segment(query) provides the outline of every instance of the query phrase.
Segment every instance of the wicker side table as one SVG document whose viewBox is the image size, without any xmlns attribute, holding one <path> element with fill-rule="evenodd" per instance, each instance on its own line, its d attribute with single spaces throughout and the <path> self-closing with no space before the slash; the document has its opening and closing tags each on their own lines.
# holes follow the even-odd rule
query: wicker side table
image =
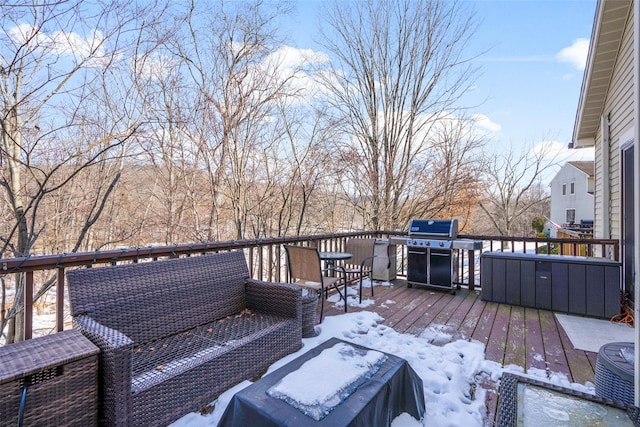
<svg viewBox="0 0 640 427">
<path fill-rule="evenodd" d="M 615 342 L 603 345 L 600 349 L 597 357 L 595 375 L 595 392 L 596 396 L 602 397 L 623 402 L 629 405 L 634 405 L 634 342 Z"/>
<path fill-rule="evenodd" d="M 307 289 L 302 289 L 302 337 L 307 338 L 316 336 L 315 326 L 318 302 L 318 295 L 315 291 Z"/>
<path fill-rule="evenodd" d="M 0 426 L 17 426 L 24 386 L 27 386 L 23 408 L 23 421 L 25 426 L 93 426 L 97 424 L 98 348 L 89 341 L 78 330 L 69 330 L 0 347 Z"/>
</svg>

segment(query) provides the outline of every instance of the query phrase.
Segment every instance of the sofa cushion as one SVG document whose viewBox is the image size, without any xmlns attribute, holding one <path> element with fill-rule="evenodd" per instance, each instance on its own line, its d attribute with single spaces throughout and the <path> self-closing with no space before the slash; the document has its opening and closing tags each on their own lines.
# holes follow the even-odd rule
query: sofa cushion
<svg viewBox="0 0 640 427">
<path fill-rule="evenodd" d="M 249 274 L 244 254 L 240 251 L 132 264 L 74 270 L 67 272 L 72 316 L 87 315 L 105 326 L 122 332 L 138 344 L 157 340 L 240 312 L 246 307 L 245 294 L 245 282 Z"/>
<path fill-rule="evenodd" d="M 279 316 L 246 310 L 235 316 L 230 316 L 173 336 L 145 344 L 134 348 L 132 390 L 134 394 L 181 374 L 236 348 L 287 325 L 292 320 Z"/>
</svg>

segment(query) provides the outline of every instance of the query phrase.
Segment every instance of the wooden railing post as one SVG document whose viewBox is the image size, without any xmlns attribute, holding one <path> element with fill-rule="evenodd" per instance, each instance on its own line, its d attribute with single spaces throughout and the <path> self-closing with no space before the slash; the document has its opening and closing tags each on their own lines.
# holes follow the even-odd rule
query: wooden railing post
<svg viewBox="0 0 640 427">
<path fill-rule="evenodd" d="M 469 273 L 469 277 L 468 286 L 470 291 L 474 291 L 475 289 L 475 251 L 473 250 L 468 250 L 468 257 Z"/>
<path fill-rule="evenodd" d="M 275 265 L 276 270 L 275 281 L 277 282 L 281 282 L 281 272 L 282 264 L 281 249 L 281 245 L 277 245 L 275 246 L 276 266 Z"/>
<path fill-rule="evenodd" d="M 253 247 L 249 247 L 248 249 L 249 253 L 248 258 L 249 256 L 248 263 L 249 267 L 249 271 L 250 277 L 255 277 L 254 274 L 254 249 Z"/>
<path fill-rule="evenodd" d="M 56 299 L 56 331 L 59 332 L 63 331 L 64 327 L 64 278 L 65 270 L 62 266 L 57 269 Z"/>
<path fill-rule="evenodd" d="M 23 327 L 24 331 L 23 336 L 24 340 L 32 339 L 33 329 L 33 294 L 34 286 L 33 275 L 33 271 L 29 271 L 25 273 L 25 280 L 23 297 L 24 323 Z"/>
</svg>

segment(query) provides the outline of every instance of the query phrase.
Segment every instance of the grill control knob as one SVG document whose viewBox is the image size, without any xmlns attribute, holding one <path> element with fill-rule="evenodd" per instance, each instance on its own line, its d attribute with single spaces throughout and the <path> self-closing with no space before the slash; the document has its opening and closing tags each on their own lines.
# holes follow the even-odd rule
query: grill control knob
<svg viewBox="0 0 640 427">
<path fill-rule="evenodd" d="M 439 242 L 439 246 L 442 247 L 444 247 L 444 242 Z"/>
</svg>

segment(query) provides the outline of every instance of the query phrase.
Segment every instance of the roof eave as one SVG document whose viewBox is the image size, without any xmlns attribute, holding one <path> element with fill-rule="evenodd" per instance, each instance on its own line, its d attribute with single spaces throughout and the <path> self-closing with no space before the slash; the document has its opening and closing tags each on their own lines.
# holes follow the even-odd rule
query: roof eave
<svg viewBox="0 0 640 427">
<path fill-rule="evenodd" d="M 588 91 L 590 79 L 592 73 L 596 47 L 596 37 L 600 30 L 604 8 L 604 0 L 598 0 L 594 17 L 594 23 L 592 28 L 592 32 L 589 45 L 589 49 L 583 78 L 574 127 L 573 135 L 572 139 L 573 143 L 573 148 L 580 148 L 594 145 L 594 138 L 584 139 L 586 138 L 579 138 L 580 131 L 582 127 L 582 119 L 584 115 L 585 103 L 586 95 Z"/>
<path fill-rule="evenodd" d="M 600 123 L 600 118 L 604 111 L 608 88 L 610 84 L 617 55 L 621 44 L 626 22 L 631 10 L 632 0 L 616 1 L 598 0 L 595 13 L 589 49 L 574 126 L 572 141 L 575 148 L 594 146 L 596 133 Z"/>
</svg>

